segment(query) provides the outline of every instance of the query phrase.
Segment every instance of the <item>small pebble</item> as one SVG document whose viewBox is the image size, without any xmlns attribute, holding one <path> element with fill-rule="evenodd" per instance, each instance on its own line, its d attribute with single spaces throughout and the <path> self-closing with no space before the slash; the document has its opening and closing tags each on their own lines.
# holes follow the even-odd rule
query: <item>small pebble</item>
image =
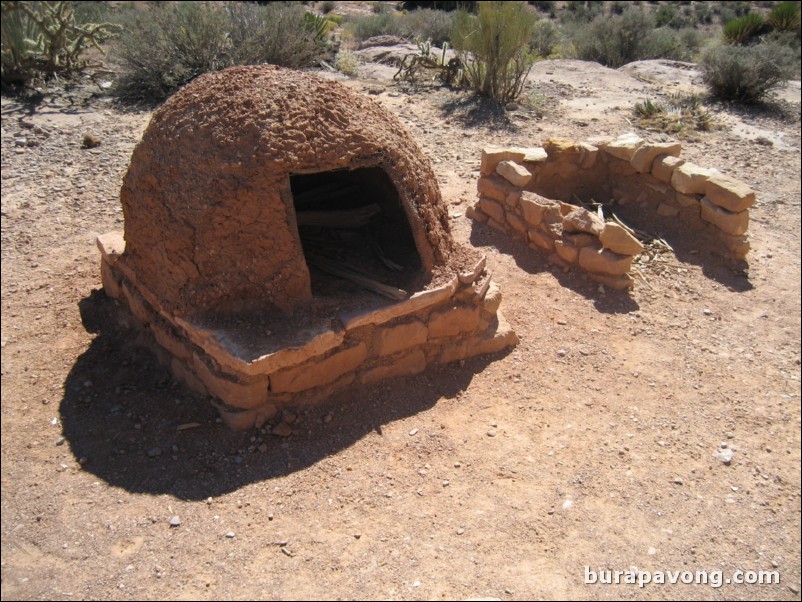
<svg viewBox="0 0 802 602">
<path fill-rule="evenodd" d="M 563 357 L 567 355 L 567 351 L 564 349 L 560 349 L 557 353 L 558 356 Z"/>
<path fill-rule="evenodd" d="M 674 478 L 672 482 L 677 485 L 681 485 L 683 484 L 683 480 L 681 478 L 677 477 L 678 478 Z"/>
<path fill-rule="evenodd" d="M 408 434 L 410 435 L 408 436 L 413 436 L 417 434 L 418 433 L 418 429 L 416 428 L 414 428 L 410 430 Z"/>
<path fill-rule="evenodd" d="M 181 522 L 181 521 L 178 515 L 176 515 L 171 517 L 169 523 L 171 528 L 172 527 L 176 527 L 180 526 Z"/>
<path fill-rule="evenodd" d="M 230 531 L 225 534 L 225 537 L 230 539 L 235 537 L 235 533 L 232 531 Z"/>
<path fill-rule="evenodd" d="M 152 458 L 160 456 L 162 452 L 161 448 L 157 447 L 152 447 L 154 448 L 149 449 L 147 453 L 148 456 Z"/>
</svg>

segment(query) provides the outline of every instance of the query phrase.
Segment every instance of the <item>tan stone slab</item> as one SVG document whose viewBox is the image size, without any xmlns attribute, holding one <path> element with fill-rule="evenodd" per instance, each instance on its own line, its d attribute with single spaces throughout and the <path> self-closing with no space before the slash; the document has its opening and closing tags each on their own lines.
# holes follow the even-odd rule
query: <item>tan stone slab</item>
<svg viewBox="0 0 802 602">
<path fill-rule="evenodd" d="M 496 168 L 496 173 L 514 186 L 522 188 L 531 180 L 532 174 L 524 167 L 512 161 L 501 161 Z"/>
<path fill-rule="evenodd" d="M 668 155 L 660 155 L 653 160 L 651 175 L 661 182 L 670 183 L 672 175 L 675 169 L 684 164 L 685 160 L 680 158 Z"/>
<path fill-rule="evenodd" d="M 462 333 L 475 331 L 478 327 L 479 321 L 479 307 L 471 307 L 457 306 L 438 311 L 430 316 L 428 324 L 428 332 L 429 340 L 445 337 L 457 336 Z"/>
<path fill-rule="evenodd" d="M 485 198 L 480 198 L 479 203 L 479 207 L 483 212 L 491 218 L 501 223 L 505 222 L 505 214 L 504 207 L 496 201 Z"/>
<path fill-rule="evenodd" d="M 747 184 L 728 175 L 717 173 L 712 175 L 707 181 L 704 193 L 706 198 L 713 204 L 732 212 L 737 213 L 746 210 L 755 204 L 756 198 L 755 191 L 750 188 Z"/>
<path fill-rule="evenodd" d="M 675 217 L 679 215 L 679 210 L 677 207 L 666 202 L 661 202 L 658 207 L 656 211 L 657 215 L 664 217 Z"/>
<path fill-rule="evenodd" d="M 528 232 L 528 238 L 538 249 L 549 252 L 554 251 L 554 238 L 537 229 L 530 229 Z"/>
<path fill-rule="evenodd" d="M 515 231 L 521 234 L 525 235 L 528 227 L 526 223 L 517 216 L 511 212 L 507 212 L 506 217 L 507 222 L 511 227 Z"/>
<path fill-rule="evenodd" d="M 719 173 L 714 170 L 702 167 L 692 163 L 687 162 L 675 168 L 671 177 L 671 185 L 677 192 L 688 195 L 703 194 L 707 185 L 707 180 L 715 173 Z"/>
<path fill-rule="evenodd" d="M 632 158 L 637 150 L 644 144 L 644 140 L 639 136 L 633 132 L 628 132 L 611 141 L 600 144 L 599 148 L 616 158 L 629 162 Z"/>
<path fill-rule="evenodd" d="M 498 221 L 494 218 L 490 217 L 487 222 L 488 225 L 494 229 L 505 234 L 508 234 L 508 228 L 506 224 L 506 220 L 503 222 Z"/>
<path fill-rule="evenodd" d="M 481 177 L 477 184 L 477 189 L 480 195 L 487 198 L 492 199 L 501 203 L 505 203 L 506 199 L 509 194 L 519 192 L 519 188 L 515 187 L 506 180 L 498 175 L 494 174 L 493 175 Z"/>
<path fill-rule="evenodd" d="M 589 246 L 599 247 L 599 238 L 595 235 L 584 232 L 570 232 L 564 231 L 562 235 L 562 239 L 569 244 L 579 248 Z"/>
<path fill-rule="evenodd" d="M 166 350 L 174 357 L 187 361 L 191 360 L 192 356 L 192 349 L 187 343 L 181 340 L 156 320 L 150 324 L 150 329 L 157 343 Z"/>
<path fill-rule="evenodd" d="M 428 328 L 424 323 L 418 320 L 389 327 L 380 328 L 376 337 L 376 348 L 379 355 L 390 355 L 425 343 L 428 337 Z"/>
<path fill-rule="evenodd" d="M 466 217 L 472 219 L 481 223 L 485 223 L 489 217 L 478 208 L 478 202 L 476 206 L 469 206 L 466 210 Z"/>
<path fill-rule="evenodd" d="M 630 233 L 627 229 L 616 223 L 612 222 L 607 222 L 600 236 L 600 240 L 603 247 L 615 253 L 623 255 L 636 255 L 642 253 L 644 248 L 641 242 Z"/>
<path fill-rule="evenodd" d="M 568 214 L 564 218 L 563 226 L 566 231 L 573 232 L 584 232 L 599 236 L 603 231 L 605 227 L 605 221 L 597 215 L 581 207 L 576 207 Z"/>
<path fill-rule="evenodd" d="M 367 347 L 363 341 L 356 346 L 336 352 L 328 357 L 318 361 L 312 361 L 297 367 L 284 370 L 271 375 L 270 381 L 272 392 L 280 393 L 285 392 L 294 393 L 303 391 L 330 383 L 349 372 L 353 371 L 363 362 L 367 355 Z"/>
<path fill-rule="evenodd" d="M 141 295 L 131 286 L 129 282 L 124 281 L 121 286 L 123 294 L 127 301 L 129 309 L 134 316 L 136 318 L 145 325 L 149 324 L 156 315 Z"/>
<path fill-rule="evenodd" d="M 257 380 L 249 381 L 242 381 L 227 377 L 218 373 L 208 365 L 206 361 L 198 353 L 194 353 L 192 365 L 195 373 L 211 394 L 222 400 L 228 405 L 239 408 L 251 408 L 266 403 L 269 392 L 269 377 L 263 377 Z"/>
<path fill-rule="evenodd" d="M 104 261 L 114 264 L 123 253 L 125 249 L 126 245 L 123 231 L 115 231 L 100 235 L 96 239 L 96 244 Z"/>
<path fill-rule="evenodd" d="M 445 347 L 437 359 L 438 363 L 449 363 L 480 355 L 495 353 L 514 346 L 518 344 L 519 339 L 501 312 L 497 312 L 497 325 L 494 331 L 471 337 L 464 341 Z"/>
<path fill-rule="evenodd" d="M 542 197 L 534 193 L 524 192 L 521 198 L 520 203 L 524 218 L 529 225 L 533 227 L 538 226 L 542 221 L 551 222 L 555 222 L 563 220 L 559 208 L 559 202 Z"/>
<path fill-rule="evenodd" d="M 701 217 L 706 221 L 712 224 L 724 232 L 734 236 L 739 236 L 744 234 L 748 231 L 749 219 L 749 214 L 748 210 L 735 213 L 717 206 L 710 202 L 707 198 L 703 198 L 701 202 Z"/>
<path fill-rule="evenodd" d="M 485 254 L 477 263 L 472 272 L 462 273 L 458 275 L 459 282 L 466 285 L 476 282 L 485 270 L 487 258 Z"/>
<path fill-rule="evenodd" d="M 186 386 L 192 391 L 203 396 L 208 396 L 209 392 L 205 385 L 202 383 L 193 370 L 189 367 L 188 363 L 183 361 L 176 357 L 172 357 L 170 368 L 172 373 L 175 378 Z"/>
<path fill-rule="evenodd" d="M 697 208 L 699 205 L 701 200 L 701 196 L 697 195 L 687 195 L 680 193 L 675 193 L 674 198 L 678 205 L 685 208 L 696 206 Z"/>
<path fill-rule="evenodd" d="M 112 267 L 108 261 L 101 259 L 100 263 L 101 267 L 101 282 L 106 295 L 114 299 L 120 299 L 122 295 L 121 283 Z"/>
<path fill-rule="evenodd" d="M 502 299 L 502 294 L 500 286 L 494 282 L 488 282 L 488 284 L 481 306 L 482 311 L 487 314 L 496 314 L 500 306 Z"/>
<path fill-rule="evenodd" d="M 343 314 L 338 317 L 348 331 L 369 324 L 382 324 L 401 316 L 407 315 L 446 303 L 457 290 L 458 280 L 456 276 L 451 282 L 438 288 L 413 294 L 409 299 L 377 310 Z"/>
<path fill-rule="evenodd" d="M 731 257 L 735 259 L 744 259 L 750 250 L 751 246 L 748 236 L 729 236 L 723 235 L 723 243 L 728 250 Z"/>
<path fill-rule="evenodd" d="M 599 155 L 599 148 L 586 142 L 582 142 L 577 145 L 580 150 L 579 162 L 582 169 L 591 169 L 595 164 Z"/>
<path fill-rule="evenodd" d="M 604 285 L 609 288 L 616 290 L 625 290 L 634 287 L 634 279 L 629 274 L 625 274 L 617 276 L 612 276 L 598 273 L 588 272 L 588 277 L 595 281 Z"/>
<path fill-rule="evenodd" d="M 632 256 L 617 254 L 605 249 L 597 250 L 592 247 L 585 247 L 580 250 L 579 257 L 579 263 L 582 268 L 588 271 L 616 276 L 625 274 L 630 271 L 632 262 Z"/>
<path fill-rule="evenodd" d="M 607 164 L 607 169 L 611 177 L 616 178 L 622 178 L 635 175 L 637 172 L 630 162 L 613 157 L 611 157 Z"/>
<path fill-rule="evenodd" d="M 534 162 L 545 161 L 548 157 L 544 149 L 536 147 L 531 148 L 515 147 L 486 147 L 482 151 L 480 170 L 481 176 L 487 176 L 494 173 L 498 164 L 502 161 L 509 160 L 514 161 L 519 164 L 525 161 Z"/>
<path fill-rule="evenodd" d="M 583 149 L 572 140 L 557 137 L 546 139 L 543 146 L 550 160 L 562 161 L 567 160 L 574 160 L 578 161 Z"/>
<path fill-rule="evenodd" d="M 673 143 L 646 143 L 637 148 L 630 161 L 630 163 L 638 173 L 650 173 L 652 169 L 652 165 L 655 159 L 661 155 L 679 157 L 681 150 L 681 144 L 677 142 Z"/>
<path fill-rule="evenodd" d="M 361 378 L 361 382 L 368 384 L 381 381 L 388 378 L 418 374 L 426 369 L 426 357 L 421 349 L 416 349 L 411 352 L 395 360 L 388 365 L 378 366 L 365 372 Z"/>
<path fill-rule="evenodd" d="M 579 249 L 575 246 L 562 240 L 554 241 L 555 252 L 561 259 L 570 264 L 576 263 L 578 259 Z"/>
</svg>

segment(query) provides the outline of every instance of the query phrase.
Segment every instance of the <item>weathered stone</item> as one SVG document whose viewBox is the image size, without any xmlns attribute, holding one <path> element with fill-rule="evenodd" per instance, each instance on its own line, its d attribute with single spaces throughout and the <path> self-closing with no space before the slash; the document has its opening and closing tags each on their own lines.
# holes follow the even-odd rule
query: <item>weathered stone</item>
<svg viewBox="0 0 802 602">
<path fill-rule="evenodd" d="M 102 259 L 110 264 L 114 264 L 123 253 L 126 245 L 122 231 L 116 231 L 101 235 L 96 238 L 96 244 L 101 254 Z"/>
<path fill-rule="evenodd" d="M 697 194 L 703 194 L 707 185 L 707 181 L 713 174 L 718 172 L 711 169 L 701 167 L 693 163 L 686 162 L 674 169 L 671 178 L 671 185 L 677 192 L 690 195 Z"/>
<path fill-rule="evenodd" d="M 674 192 L 668 183 L 660 181 L 653 177 L 651 178 L 644 178 L 643 182 L 644 182 L 645 187 L 661 196 L 666 196 Z"/>
<path fill-rule="evenodd" d="M 543 222 L 540 227 L 543 232 L 548 235 L 555 239 L 562 237 L 564 233 L 563 222 L 548 223 Z"/>
<path fill-rule="evenodd" d="M 675 217 L 679 214 L 679 210 L 677 207 L 666 202 L 662 202 L 657 208 L 656 212 L 658 216 L 667 217 Z"/>
<path fill-rule="evenodd" d="M 253 409 L 241 409 L 228 407 L 219 403 L 215 404 L 222 419 L 228 428 L 235 431 L 242 431 L 249 430 L 253 428 L 261 428 L 265 423 L 276 415 L 278 410 L 275 405 L 268 403 Z"/>
<path fill-rule="evenodd" d="M 632 261 L 632 256 L 628 255 L 621 255 L 605 249 L 598 250 L 592 247 L 583 247 L 579 253 L 579 263 L 582 268 L 591 272 L 601 273 L 611 275 L 621 275 L 630 272 Z"/>
<path fill-rule="evenodd" d="M 129 309 L 136 319 L 143 324 L 149 324 L 154 317 L 154 312 L 149 308 L 147 303 L 141 295 L 131 286 L 129 282 L 125 281 L 122 285 L 123 294 L 127 301 Z"/>
<path fill-rule="evenodd" d="M 538 249 L 550 252 L 554 250 L 554 239 L 546 234 L 537 229 L 530 229 L 528 232 L 529 241 L 533 243 Z"/>
<path fill-rule="evenodd" d="M 503 206 L 496 202 L 487 198 L 480 198 L 479 203 L 479 208 L 491 218 L 501 223 L 505 221 L 505 212 Z"/>
<path fill-rule="evenodd" d="M 609 288 L 616 290 L 624 290 L 630 288 L 634 285 L 634 279 L 628 274 L 614 276 L 589 272 L 588 275 L 593 281 L 603 284 Z"/>
<path fill-rule="evenodd" d="M 476 207 L 470 205 L 466 210 L 466 217 L 482 223 L 486 222 L 488 218 L 486 214 Z"/>
<path fill-rule="evenodd" d="M 461 273 L 457 276 L 461 284 L 470 284 L 476 282 L 485 270 L 486 264 L 486 256 L 483 256 L 477 263 L 471 272 Z"/>
<path fill-rule="evenodd" d="M 725 246 L 728 250 L 731 257 L 735 259 L 744 259 L 748 253 L 751 247 L 748 236 L 729 236 L 723 235 L 723 241 Z"/>
<path fill-rule="evenodd" d="M 577 145 L 580 150 L 579 163 L 581 168 L 586 169 L 592 168 L 595 164 L 599 155 L 599 148 L 586 142 L 582 142 Z"/>
<path fill-rule="evenodd" d="M 428 336 L 428 330 L 425 324 L 416 319 L 410 322 L 396 325 L 392 327 L 380 329 L 377 336 L 377 352 L 381 355 L 391 355 L 400 351 L 425 343 Z"/>
<path fill-rule="evenodd" d="M 426 359 L 422 349 L 414 349 L 413 351 L 393 360 L 391 364 L 378 366 L 367 371 L 361 376 L 361 381 L 366 384 L 377 382 L 392 377 L 418 374 L 426 368 Z"/>
<path fill-rule="evenodd" d="M 674 170 L 684 164 L 685 160 L 680 158 L 668 155 L 660 155 L 653 160 L 651 175 L 661 182 L 670 183 Z"/>
<path fill-rule="evenodd" d="M 703 198 L 701 202 L 701 217 L 721 230 L 726 233 L 735 236 L 743 235 L 747 232 L 749 221 L 749 214 L 748 210 L 737 212 L 731 212 L 723 208 L 717 206 L 710 202 L 707 198 Z"/>
<path fill-rule="evenodd" d="M 209 391 L 206 387 L 187 363 L 173 356 L 170 365 L 170 369 L 175 379 L 183 383 L 192 391 L 200 395 L 205 396 L 209 395 Z"/>
<path fill-rule="evenodd" d="M 578 248 L 588 246 L 596 246 L 598 249 L 599 238 L 595 235 L 584 232 L 563 232 L 562 239 Z"/>
<path fill-rule="evenodd" d="M 121 282 L 111 265 L 105 260 L 101 258 L 101 282 L 106 295 L 114 299 L 120 299 L 122 295 Z"/>
<path fill-rule="evenodd" d="M 517 188 L 500 176 L 493 174 L 493 175 L 481 177 L 478 182 L 477 189 L 481 196 L 501 202 L 505 202 L 507 197 L 511 193 L 516 192 Z"/>
<path fill-rule="evenodd" d="M 506 226 L 506 222 L 500 222 L 492 217 L 488 219 L 487 224 L 494 229 L 505 234 L 508 232 L 508 227 Z"/>
<path fill-rule="evenodd" d="M 694 195 L 687 195 L 680 193 L 675 193 L 674 198 L 678 205 L 685 208 L 691 207 L 695 206 L 698 207 L 702 196 Z"/>
<path fill-rule="evenodd" d="M 532 175 L 527 169 L 513 161 L 501 161 L 496 168 L 496 172 L 511 184 L 518 187 L 522 188 L 531 180 Z"/>
<path fill-rule="evenodd" d="M 616 178 L 622 178 L 635 175 L 637 172 L 630 162 L 618 159 L 613 157 L 607 162 L 607 169 L 610 175 Z"/>
<path fill-rule="evenodd" d="M 527 229 L 527 225 L 517 216 L 511 212 L 507 212 L 506 217 L 507 223 L 511 226 L 513 230 L 517 231 L 518 233 L 525 234 Z"/>
<path fill-rule="evenodd" d="M 157 343 L 166 350 L 173 356 L 183 360 L 190 360 L 192 357 L 192 350 L 185 342 L 176 337 L 169 327 L 166 327 L 154 320 L 149 327 Z"/>
<path fill-rule="evenodd" d="M 240 380 L 235 377 L 221 374 L 207 364 L 208 360 L 202 357 L 197 353 L 193 353 L 193 368 L 195 373 L 211 394 L 224 401 L 230 406 L 240 408 L 251 408 L 267 402 L 269 387 L 269 380 L 266 376 L 256 380 Z"/>
<path fill-rule="evenodd" d="M 550 160 L 560 161 L 569 160 L 579 161 L 579 157 L 582 151 L 581 147 L 571 140 L 559 138 L 550 138 L 544 142 L 544 148 Z"/>
<path fill-rule="evenodd" d="M 661 155 L 678 157 L 681 151 L 681 143 L 645 143 L 636 150 L 630 161 L 631 164 L 638 173 L 650 173 L 655 159 Z"/>
<path fill-rule="evenodd" d="M 578 261 L 579 248 L 568 242 L 563 240 L 555 240 L 554 245 L 555 251 L 558 256 L 565 261 L 572 264 Z"/>
<path fill-rule="evenodd" d="M 474 331 L 478 327 L 479 319 L 479 311 L 478 307 L 463 307 L 457 306 L 436 312 L 429 317 L 428 330 L 429 340 L 458 335 L 462 333 Z"/>
<path fill-rule="evenodd" d="M 490 282 L 481 305 L 481 309 L 483 313 L 494 315 L 496 314 L 500 306 L 502 299 L 501 287 L 496 282 Z"/>
<path fill-rule="evenodd" d="M 532 148 L 510 147 L 503 148 L 493 147 L 487 147 L 482 150 L 480 173 L 483 177 L 494 173 L 498 164 L 503 161 L 510 160 L 520 164 L 525 161 L 534 162 L 544 161 L 548 158 L 545 150 L 541 148 Z"/>
<path fill-rule="evenodd" d="M 542 221 L 553 222 L 561 221 L 562 217 L 559 208 L 558 202 L 539 196 L 534 193 L 524 192 L 520 202 L 524 218 L 530 226 L 538 226 Z"/>
<path fill-rule="evenodd" d="M 505 204 L 509 207 L 516 208 L 519 206 L 520 200 L 524 191 L 519 189 L 510 192 L 505 199 Z"/>
<path fill-rule="evenodd" d="M 735 213 L 743 211 L 753 206 L 756 200 L 755 192 L 745 183 L 728 175 L 717 173 L 712 175 L 707 181 L 704 193 L 706 198 L 713 204 Z"/>
<path fill-rule="evenodd" d="M 599 147 L 612 156 L 623 160 L 629 162 L 637 150 L 644 144 L 644 140 L 635 133 L 631 132 L 622 135 L 614 140 L 600 144 Z"/>
<path fill-rule="evenodd" d="M 578 207 L 565 216 L 563 225 L 565 230 L 569 232 L 586 232 L 598 236 L 602 233 L 605 227 L 605 222 L 597 215 L 581 207 Z"/>
<path fill-rule="evenodd" d="M 338 351 L 326 358 L 318 361 L 311 361 L 299 366 L 281 371 L 271 376 L 271 392 L 298 392 L 330 383 L 349 372 L 356 369 L 364 360 L 367 355 L 367 348 L 364 342 L 360 343 L 350 348 Z"/>
<path fill-rule="evenodd" d="M 466 340 L 445 347 L 437 359 L 441 363 L 448 363 L 483 354 L 494 353 L 518 344 L 519 339 L 506 320 L 501 312 L 497 312 L 497 325 L 494 331 L 470 337 Z"/>
<path fill-rule="evenodd" d="M 603 247 L 615 253 L 623 255 L 636 255 L 643 252 L 644 248 L 642 244 L 625 228 L 614 222 L 607 222 L 600 238 Z"/>
</svg>

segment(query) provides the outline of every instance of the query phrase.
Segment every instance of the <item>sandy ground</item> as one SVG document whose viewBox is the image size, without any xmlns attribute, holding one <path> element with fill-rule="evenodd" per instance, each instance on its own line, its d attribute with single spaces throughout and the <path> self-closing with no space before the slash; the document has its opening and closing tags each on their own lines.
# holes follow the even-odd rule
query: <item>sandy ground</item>
<svg viewBox="0 0 802 602">
<path fill-rule="evenodd" d="M 115 306 L 100 290 L 95 235 L 123 227 L 118 192 L 132 150 L 149 119 L 147 112 L 123 111 L 101 98 L 85 104 L 67 94 L 47 95 L 36 107 L 2 99 L 2 599 L 524 599 L 800 599 L 800 102 L 798 81 L 783 91 L 782 111 L 742 111 L 713 107 L 721 128 L 684 144 L 684 157 L 732 174 L 761 191 L 751 221 L 752 248 L 746 268 L 709 258 L 663 256 L 641 269 L 637 288 L 630 294 L 606 292 L 577 272 L 563 272 L 526 247 L 465 219 L 465 208 L 474 200 L 480 152 L 485 144 L 537 145 L 552 135 L 577 139 L 631 131 L 633 102 L 697 86 L 692 66 L 651 61 L 617 71 L 577 61 L 548 61 L 537 64 L 521 108 L 493 117 L 463 94 L 431 86 L 404 87 L 391 82 L 392 67 L 363 67 L 361 79 L 340 79 L 386 106 L 403 120 L 433 162 L 459 240 L 483 249 L 504 295 L 502 310 L 522 340 L 513 351 L 429 370 L 421 376 L 343 392 L 303 415 L 294 435 L 284 440 L 259 432 L 227 432 L 207 402 L 174 382 L 130 331 L 117 324 Z M 644 571 L 708 571 L 710 584 L 585 585 L 585 573 L 634 568 Z M 767 585 L 717 584 L 716 579 L 738 579 L 738 571 L 772 571 L 781 582 Z M 80 147 L 87 131 L 103 139 L 96 149 Z M 715 456 L 724 448 L 733 452 L 728 466 Z"/>
</svg>

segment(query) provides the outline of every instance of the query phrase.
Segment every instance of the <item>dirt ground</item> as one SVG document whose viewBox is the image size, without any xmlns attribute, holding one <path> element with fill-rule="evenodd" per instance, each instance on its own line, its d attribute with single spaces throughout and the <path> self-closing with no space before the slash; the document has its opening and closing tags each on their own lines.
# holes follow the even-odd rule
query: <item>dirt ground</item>
<svg viewBox="0 0 802 602">
<path fill-rule="evenodd" d="M 533 146 L 552 136 L 580 138 L 631 131 L 633 102 L 699 85 L 691 65 L 649 61 L 617 71 L 578 61 L 538 62 L 522 106 L 495 116 L 463 94 L 434 86 L 403 87 L 391 82 L 391 67 L 363 66 L 361 79 L 340 79 L 398 114 L 433 162 L 459 240 L 481 248 L 504 294 L 501 309 L 522 340 L 514 350 L 339 394 L 302 416 L 293 436 L 283 440 L 261 432 L 232 433 L 219 423 L 209 403 L 173 381 L 131 332 L 116 324 L 114 303 L 101 292 L 95 236 L 123 227 L 118 193 L 131 153 L 149 119 L 149 112 L 122 110 L 105 98 L 83 103 L 78 91 L 43 96 L 35 106 L 2 99 L 2 599 L 606 599 L 800 599 L 800 85 L 792 81 L 772 110 L 713 109 L 721 128 L 685 143 L 683 157 L 733 174 L 760 191 L 750 226 L 752 246 L 747 267 L 689 253 L 641 265 L 637 286 L 630 294 L 605 291 L 576 271 L 565 273 L 526 247 L 464 217 L 474 199 L 481 148 L 490 143 Z M 776 571 L 782 581 L 768 585 L 585 585 L 585 570 L 706 571 L 730 579 L 738 571 Z M 84 133 L 100 136 L 100 147 L 81 148 Z M 733 453 L 728 465 L 715 455 L 725 448 Z"/>
</svg>

